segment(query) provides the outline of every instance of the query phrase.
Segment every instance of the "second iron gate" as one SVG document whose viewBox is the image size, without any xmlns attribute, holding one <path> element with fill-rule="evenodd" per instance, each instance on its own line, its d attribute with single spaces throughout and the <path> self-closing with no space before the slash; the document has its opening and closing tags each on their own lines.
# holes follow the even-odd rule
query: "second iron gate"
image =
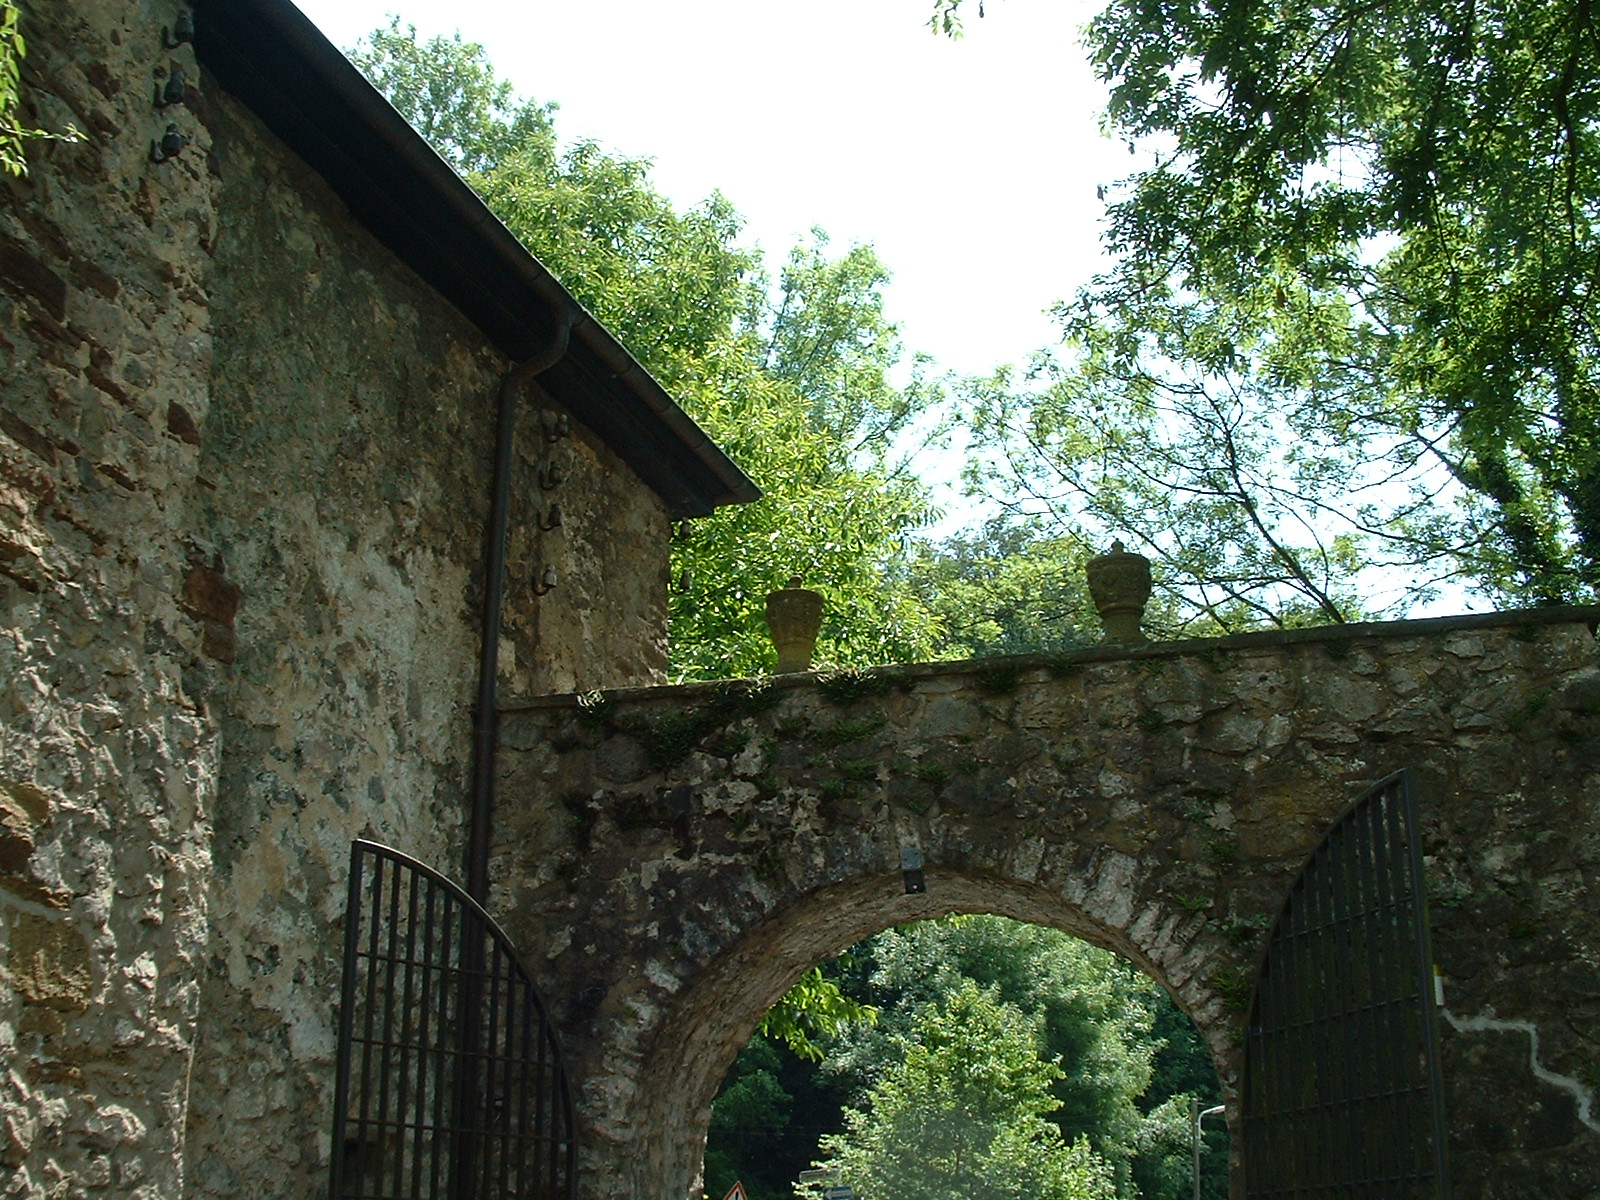
<svg viewBox="0 0 1600 1200">
<path fill-rule="evenodd" d="M 1295 882 L 1271 934 L 1256 987 L 1247 1034 L 1242 1117 L 1246 1200 L 1446 1200 L 1447 1182 L 1431 959 L 1416 803 L 1403 770 L 1370 789 L 1334 824 Z"/>
</svg>

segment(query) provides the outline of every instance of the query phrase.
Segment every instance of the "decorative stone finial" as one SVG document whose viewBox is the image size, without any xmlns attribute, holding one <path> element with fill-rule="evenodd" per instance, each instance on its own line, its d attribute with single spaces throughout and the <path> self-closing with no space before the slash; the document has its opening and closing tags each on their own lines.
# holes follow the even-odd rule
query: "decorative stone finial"
<svg viewBox="0 0 1600 1200">
<path fill-rule="evenodd" d="M 1104 641 L 1110 643 L 1136 643 L 1148 640 L 1139 627 L 1151 590 L 1151 571 L 1149 561 L 1143 557 L 1126 551 L 1121 540 L 1115 540 L 1109 553 L 1091 559 L 1084 565 L 1091 595 L 1101 618 L 1104 629 Z"/>
<path fill-rule="evenodd" d="M 800 575 L 793 575 L 785 588 L 768 594 L 766 601 L 766 613 L 770 634 L 778 652 L 777 674 L 784 674 L 809 671 L 821 622 L 823 599 L 821 593 L 804 588 Z"/>
</svg>

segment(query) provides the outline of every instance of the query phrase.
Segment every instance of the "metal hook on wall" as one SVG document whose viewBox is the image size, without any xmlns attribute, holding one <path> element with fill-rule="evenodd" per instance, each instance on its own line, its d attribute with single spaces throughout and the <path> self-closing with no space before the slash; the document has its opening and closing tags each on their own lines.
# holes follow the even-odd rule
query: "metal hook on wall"
<svg viewBox="0 0 1600 1200">
<path fill-rule="evenodd" d="M 565 413 L 547 409 L 540 412 L 540 420 L 545 440 L 552 443 L 560 440 L 570 435 L 570 417 Z"/>
<path fill-rule="evenodd" d="M 544 531 L 554 530 L 562 525 L 563 521 L 560 505 L 552 504 L 547 514 L 541 514 L 537 519 L 538 528 Z"/>
<path fill-rule="evenodd" d="M 558 575 L 555 566 L 546 566 L 541 574 L 536 577 L 532 585 L 532 591 L 537 596 L 542 596 L 553 590 L 558 585 Z"/>
<path fill-rule="evenodd" d="M 188 140 L 181 132 L 176 124 L 169 124 L 160 141 L 153 141 L 151 145 L 150 161 L 154 163 L 163 163 L 176 158 L 188 144 Z"/>
<path fill-rule="evenodd" d="M 184 105 L 188 100 L 188 92 L 185 74 L 181 66 L 173 65 L 164 86 L 157 85 L 155 105 L 158 109 Z"/>
<path fill-rule="evenodd" d="M 186 10 L 180 13 L 170 30 L 164 25 L 161 31 L 163 48 L 171 50 L 193 41 L 195 34 L 195 28 L 192 13 Z"/>
<path fill-rule="evenodd" d="M 559 465 L 552 461 L 544 461 L 538 468 L 537 478 L 540 488 L 544 490 L 552 490 L 561 484 L 564 478 L 564 473 Z"/>
</svg>

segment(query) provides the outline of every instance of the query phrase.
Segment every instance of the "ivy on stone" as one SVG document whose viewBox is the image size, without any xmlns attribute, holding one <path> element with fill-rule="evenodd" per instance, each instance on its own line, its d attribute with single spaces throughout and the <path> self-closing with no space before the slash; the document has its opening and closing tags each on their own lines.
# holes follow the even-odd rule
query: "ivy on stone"
<svg viewBox="0 0 1600 1200">
<path fill-rule="evenodd" d="M 26 149 L 28 142 L 41 139 L 77 142 L 83 135 L 69 124 L 63 132 L 55 133 L 25 123 L 21 117 L 21 66 L 28 50 L 20 27 L 21 13 L 15 0 L 0 0 L 0 172 L 19 177 L 27 173 Z"/>
</svg>

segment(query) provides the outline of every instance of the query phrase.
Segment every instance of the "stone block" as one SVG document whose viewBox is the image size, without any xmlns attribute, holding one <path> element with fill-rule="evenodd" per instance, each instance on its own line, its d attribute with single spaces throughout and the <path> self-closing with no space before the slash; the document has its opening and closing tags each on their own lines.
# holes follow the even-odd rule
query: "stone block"
<svg viewBox="0 0 1600 1200">
<path fill-rule="evenodd" d="M 89 945 L 65 918 L 46 918 L 25 911 L 12 914 L 5 964 L 10 980 L 28 1003 L 63 1013 L 80 1013 L 89 1007 L 93 986 Z"/>
</svg>

